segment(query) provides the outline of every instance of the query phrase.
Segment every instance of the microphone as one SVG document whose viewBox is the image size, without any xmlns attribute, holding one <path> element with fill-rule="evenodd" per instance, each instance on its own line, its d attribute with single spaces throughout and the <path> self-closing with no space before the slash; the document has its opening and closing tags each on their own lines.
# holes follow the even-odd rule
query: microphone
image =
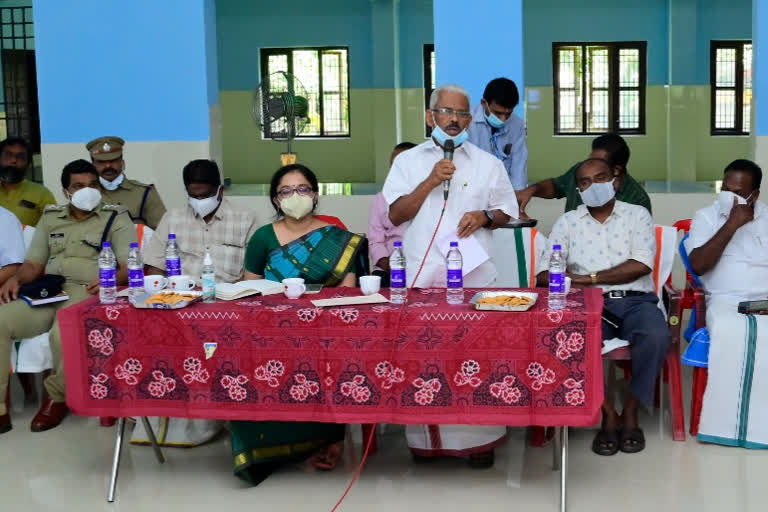
<svg viewBox="0 0 768 512">
<path fill-rule="evenodd" d="M 454 141 L 452 139 L 448 139 L 443 145 L 444 153 L 444 159 L 449 161 L 453 160 L 455 145 Z M 445 180 L 443 183 L 444 200 L 447 201 L 449 193 L 450 185 L 450 180 Z"/>
</svg>

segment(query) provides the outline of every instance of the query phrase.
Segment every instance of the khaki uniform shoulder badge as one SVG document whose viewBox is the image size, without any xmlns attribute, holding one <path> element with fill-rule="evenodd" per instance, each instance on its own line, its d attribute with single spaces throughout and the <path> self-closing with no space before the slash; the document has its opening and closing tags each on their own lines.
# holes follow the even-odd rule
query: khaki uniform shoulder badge
<svg viewBox="0 0 768 512">
<path fill-rule="evenodd" d="M 102 206 L 102 211 L 115 211 L 119 213 L 125 212 L 128 211 L 126 207 L 122 205 L 114 205 L 106 204 Z"/>
<path fill-rule="evenodd" d="M 65 210 L 66 206 L 67 205 L 46 205 L 44 209 L 44 213 L 51 212 L 60 212 Z"/>
</svg>

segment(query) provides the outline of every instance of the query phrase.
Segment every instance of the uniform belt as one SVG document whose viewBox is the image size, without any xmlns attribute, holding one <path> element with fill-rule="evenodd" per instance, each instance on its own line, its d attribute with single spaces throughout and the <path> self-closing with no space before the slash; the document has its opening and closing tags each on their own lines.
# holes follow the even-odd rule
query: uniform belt
<svg viewBox="0 0 768 512">
<path fill-rule="evenodd" d="M 603 294 L 604 297 L 608 299 L 615 299 L 634 296 L 639 296 L 644 295 L 648 292 L 634 291 L 617 290 L 613 290 Z"/>
</svg>

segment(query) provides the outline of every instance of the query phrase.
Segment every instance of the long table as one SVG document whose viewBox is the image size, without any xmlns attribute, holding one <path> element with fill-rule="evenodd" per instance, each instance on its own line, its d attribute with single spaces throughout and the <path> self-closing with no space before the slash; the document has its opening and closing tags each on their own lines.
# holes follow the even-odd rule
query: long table
<svg viewBox="0 0 768 512">
<path fill-rule="evenodd" d="M 572 290 L 565 311 L 548 311 L 546 289 L 536 289 L 540 299 L 532 309 L 525 313 L 477 312 L 468 304 L 456 306 L 446 304 L 444 290 L 412 290 L 404 307 L 388 304 L 315 308 L 311 299 L 360 294 L 358 290 L 336 288 L 293 301 L 279 295 L 208 304 L 198 303 L 180 310 L 137 310 L 125 302 L 103 306 L 94 298 L 59 311 L 67 389 L 67 403 L 74 413 L 87 416 L 139 417 L 158 416 L 236 420 L 270 420 L 360 423 L 589 426 L 597 422 L 603 397 L 602 363 L 600 354 L 602 297 L 598 289 Z M 120 420 L 111 487 L 113 496 L 124 422 Z M 567 431 L 564 427 L 562 456 L 566 457 Z M 562 491 L 565 491 L 566 466 L 562 460 Z M 466 289 L 467 300 L 475 292 Z"/>
</svg>

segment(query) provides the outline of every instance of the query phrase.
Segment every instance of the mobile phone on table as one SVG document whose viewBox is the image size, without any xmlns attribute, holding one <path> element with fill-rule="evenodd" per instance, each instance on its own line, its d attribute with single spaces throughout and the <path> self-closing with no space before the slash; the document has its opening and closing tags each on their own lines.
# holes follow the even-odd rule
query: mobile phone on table
<svg viewBox="0 0 768 512">
<path fill-rule="evenodd" d="M 322 290 L 323 286 L 322 284 L 306 284 L 306 291 L 305 293 L 309 294 L 313 294 L 318 293 Z"/>
</svg>

